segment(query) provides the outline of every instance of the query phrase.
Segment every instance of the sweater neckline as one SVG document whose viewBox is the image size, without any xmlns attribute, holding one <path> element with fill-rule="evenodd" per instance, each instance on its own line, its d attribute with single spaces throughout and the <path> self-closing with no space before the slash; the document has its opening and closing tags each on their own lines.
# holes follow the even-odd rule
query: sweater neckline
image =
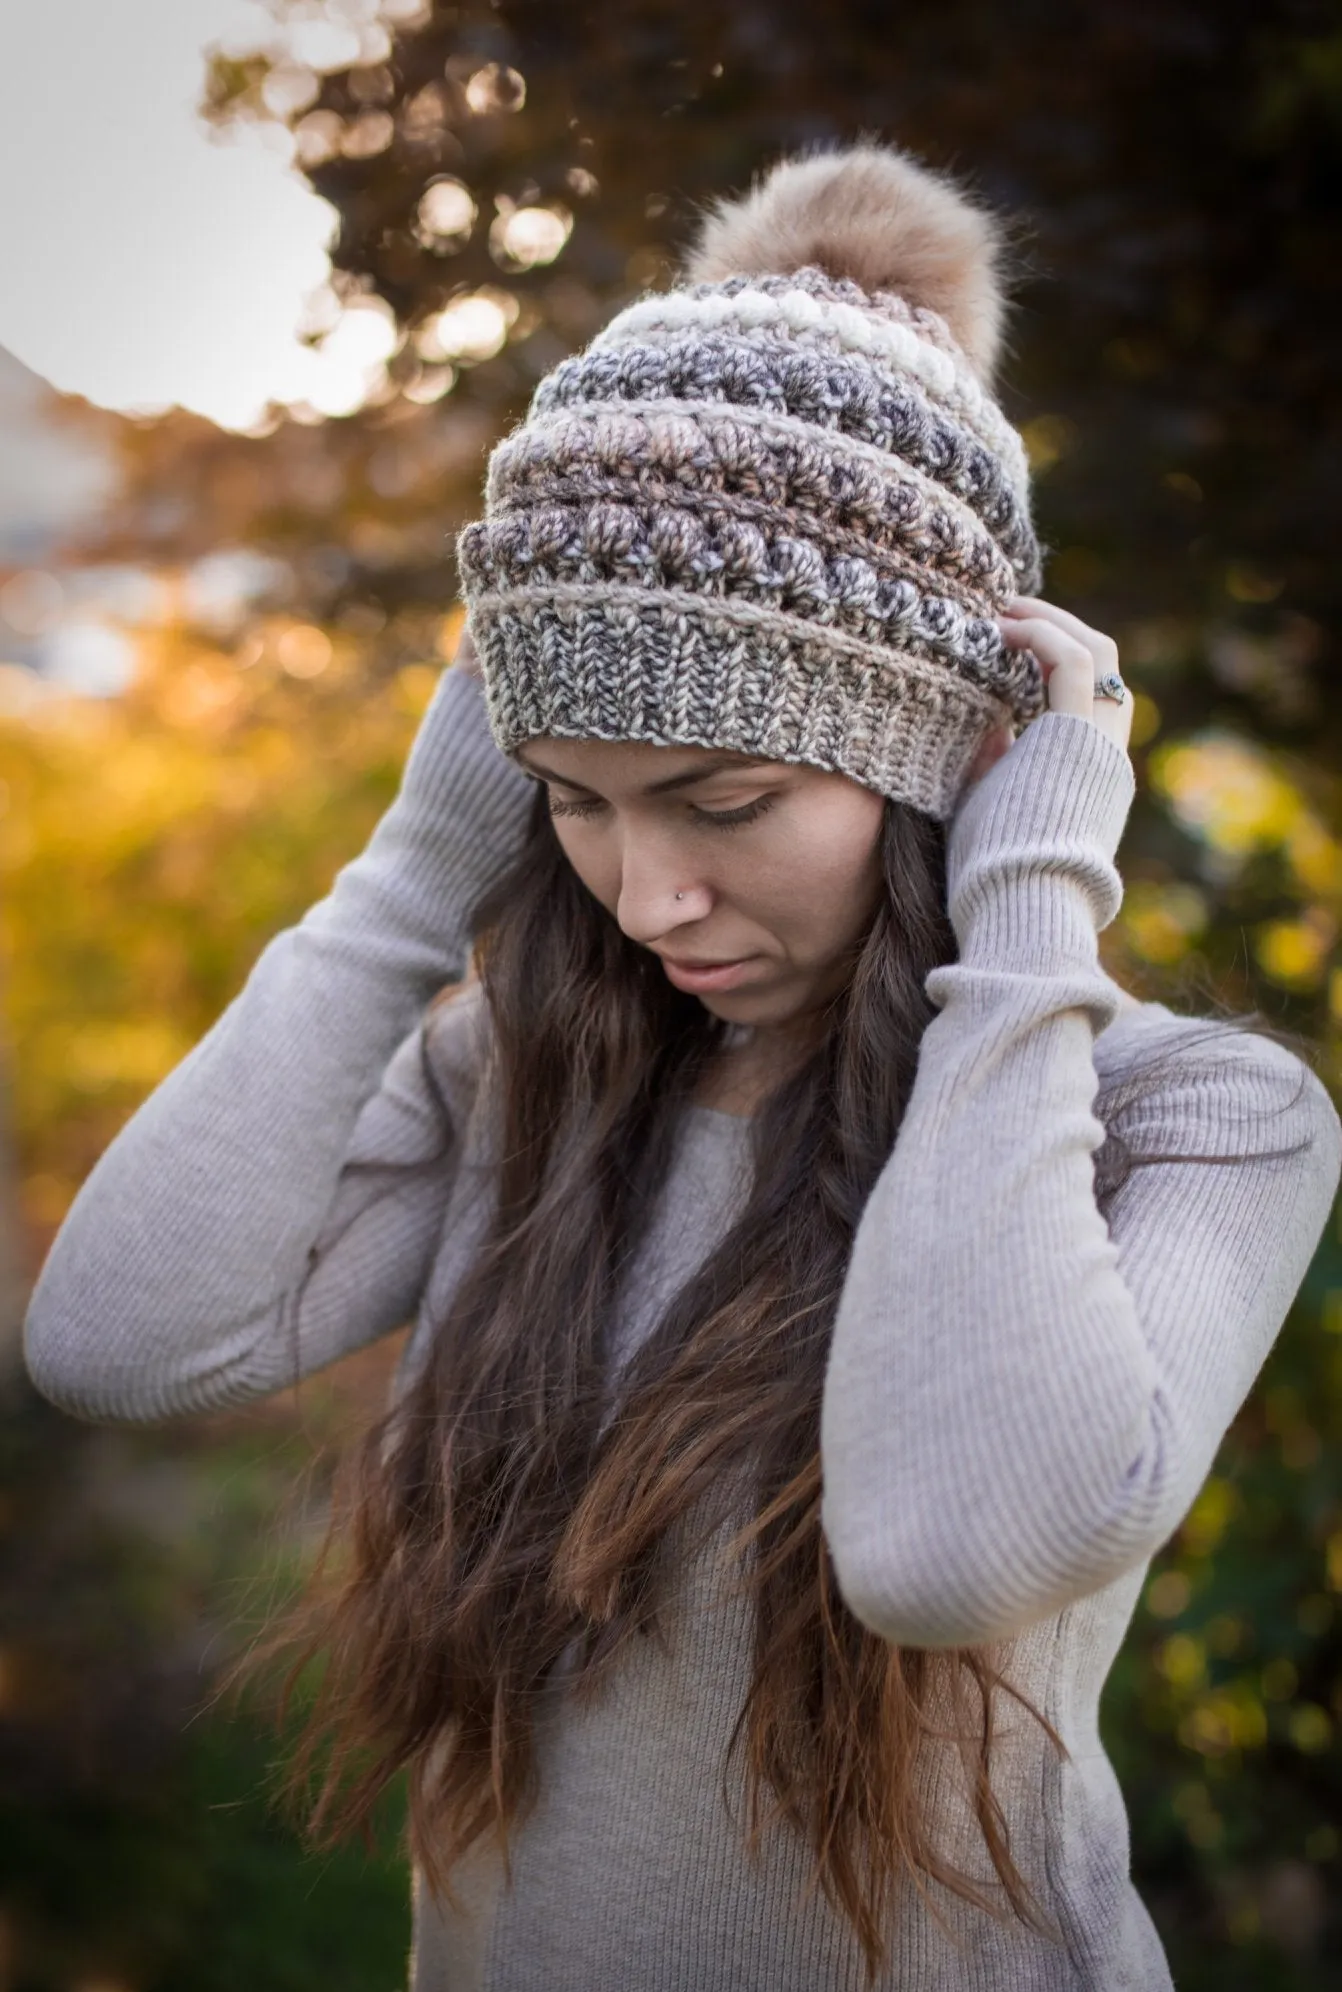
<svg viewBox="0 0 1342 1992">
<path fill-rule="evenodd" d="M 719 1109 L 695 1102 L 689 1102 L 686 1110 L 691 1114 L 708 1117 L 715 1121 L 732 1123 L 744 1127 L 749 1127 L 754 1116 L 734 1114 L 727 1110 Z"/>
</svg>

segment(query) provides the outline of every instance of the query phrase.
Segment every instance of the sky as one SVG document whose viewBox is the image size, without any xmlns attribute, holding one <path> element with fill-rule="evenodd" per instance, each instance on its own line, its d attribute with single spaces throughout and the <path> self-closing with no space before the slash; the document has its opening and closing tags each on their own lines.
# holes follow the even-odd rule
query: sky
<svg viewBox="0 0 1342 1992">
<path fill-rule="evenodd" d="M 207 45 L 220 39 L 255 47 L 273 30 L 268 11 L 252 0 L 15 0 L 0 9 L 0 70 L 7 83 L 0 135 L 0 343 L 59 388 L 109 407 L 150 414 L 177 403 L 239 430 L 259 424 L 268 399 L 339 415 L 358 405 L 389 347 L 390 327 L 375 308 L 348 314 L 318 354 L 297 338 L 313 298 L 323 294 L 335 216 L 293 169 L 287 132 L 256 127 L 214 138 L 197 117 Z M 322 67 L 350 60 L 341 43 L 358 29 L 312 21 L 308 54 Z M 332 0 L 332 11 L 368 21 L 377 0 Z"/>
</svg>

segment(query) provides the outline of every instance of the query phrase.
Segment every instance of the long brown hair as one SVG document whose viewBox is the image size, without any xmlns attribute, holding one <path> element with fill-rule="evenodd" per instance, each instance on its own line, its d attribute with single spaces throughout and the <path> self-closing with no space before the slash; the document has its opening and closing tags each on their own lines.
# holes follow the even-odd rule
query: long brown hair
<svg viewBox="0 0 1342 1992">
<path fill-rule="evenodd" d="M 904 1874 L 926 1895 L 928 1877 L 996 1916 L 1051 1928 L 1011 1857 L 1005 1815 L 991 1785 L 995 1713 L 1001 1693 L 1022 1701 L 1063 1755 L 1062 1739 L 1002 1673 L 991 1649 L 901 1650 L 862 1627 L 839 1596 L 820 1523 L 819 1405 L 831 1330 L 858 1220 L 900 1128 L 931 1008 L 924 981 L 957 951 L 946 908 L 945 828 L 906 805 L 886 804 L 883 899 L 811 1052 L 754 1117 L 754 1183 L 743 1212 L 623 1371 L 612 1417 L 607 1342 L 620 1272 L 636 1248 L 669 1165 L 677 1115 L 722 1045 L 723 1025 L 669 984 L 654 956 L 629 941 L 573 874 L 540 797 L 528 848 L 478 921 L 477 961 L 491 1028 L 487 1078 L 497 1118 L 497 1202 L 486 1241 L 434 1330 L 428 1359 L 355 1454 L 305 1612 L 296 1676 L 318 1652 L 325 1668 L 293 1774 L 316 1793 L 311 1822 L 322 1841 L 362 1824 L 395 1774 L 407 1772 L 411 1847 L 432 1889 L 446 1894 L 458 1859 L 484 1835 L 506 1841 L 534 1798 L 533 1724 L 547 1675 L 568 1649 L 576 1692 L 593 1692 L 629 1640 L 654 1628 L 669 1562 L 728 1522 L 754 1618 L 754 1667 L 731 1749 L 743 1753 L 752 1839 L 779 1819 L 810 1841 L 817 1884 L 851 1923 L 874 1977 L 887 1954 L 896 1886 Z M 974 1712 L 958 1730 L 976 1817 L 1010 1910 L 945 1861 L 919 1800 L 914 1757 L 946 1707 Z M 433 1014 L 423 1042 L 433 1079 Z"/>
</svg>

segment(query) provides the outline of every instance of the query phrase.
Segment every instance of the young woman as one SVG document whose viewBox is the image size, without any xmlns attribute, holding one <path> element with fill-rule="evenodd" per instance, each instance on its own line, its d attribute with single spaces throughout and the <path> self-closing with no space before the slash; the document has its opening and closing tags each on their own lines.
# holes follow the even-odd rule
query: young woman
<svg viewBox="0 0 1342 1992">
<path fill-rule="evenodd" d="M 819 1988 L 1168 1988 L 1162 1946 L 1131 1884 L 1125 1808 L 1097 1731 L 1098 1698 L 1154 1555 L 1185 1515 L 1280 1326 L 1317 1243 L 1342 1165 L 1342 1128 L 1317 1078 L 1276 1041 L 1129 999 L 1101 968 L 1096 938 L 1121 903 L 1115 855 L 1133 795 L 1128 703 L 1112 641 L 1041 598 L 1023 452 L 990 393 L 1001 311 L 995 227 L 965 196 L 894 151 L 872 146 L 783 164 L 749 197 L 708 217 L 681 287 L 633 306 L 548 380 L 491 463 L 485 519 L 463 534 L 459 555 L 476 648 L 443 677 L 390 812 L 326 899 L 263 951 L 240 997 L 111 1145 L 58 1237 L 31 1306 L 27 1355 L 40 1388 L 84 1417 L 147 1419 L 236 1403 L 280 1388 L 413 1319 L 392 1408 L 362 1450 L 314 1636 L 327 1661 L 318 1731 L 337 1743 L 317 1825 L 341 1831 L 407 1771 L 416 1880 L 415 1992 L 819 1992 Z"/>
</svg>

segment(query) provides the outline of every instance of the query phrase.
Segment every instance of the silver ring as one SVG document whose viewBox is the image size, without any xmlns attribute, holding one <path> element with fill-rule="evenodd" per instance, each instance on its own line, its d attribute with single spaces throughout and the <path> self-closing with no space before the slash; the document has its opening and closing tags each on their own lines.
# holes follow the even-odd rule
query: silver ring
<svg viewBox="0 0 1342 1992">
<path fill-rule="evenodd" d="M 1118 672 L 1110 671 L 1094 682 L 1094 695 L 1096 699 L 1106 699 L 1121 704 L 1125 702 L 1127 695 L 1127 688 Z"/>
<path fill-rule="evenodd" d="M 674 895 L 677 901 L 683 900 L 684 896 L 684 892 L 678 892 Z"/>
</svg>

